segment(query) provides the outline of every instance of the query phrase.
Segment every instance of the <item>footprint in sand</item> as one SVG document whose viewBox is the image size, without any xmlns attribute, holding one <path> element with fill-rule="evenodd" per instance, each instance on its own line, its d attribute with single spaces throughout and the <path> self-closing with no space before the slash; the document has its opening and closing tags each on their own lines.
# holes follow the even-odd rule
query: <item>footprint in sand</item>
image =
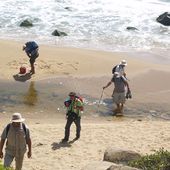
<svg viewBox="0 0 170 170">
<path fill-rule="evenodd" d="M 12 69 L 16 69 L 20 66 L 23 66 L 24 64 L 24 66 L 28 64 L 24 61 L 25 62 L 16 61 L 18 60 L 14 60 L 12 61 L 7 63 L 8 66 Z"/>
<path fill-rule="evenodd" d="M 43 69 L 50 69 L 51 68 L 51 64 L 46 64 L 48 63 L 42 60 L 40 60 L 40 62 L 38 64 L 38 68 Z"/>
<path fill-rule="evenodd" d="M 66 72 L 63 72 L 64 75 L 69 75 L 71 73 Z"/>
<path fill-rule="evenodd" d="M 57 65 L 61 65 L 60 66 L 64 64 L 62 63 L 57 63 Z"/>
<path fill-rule="evenodd" d="M 73 64 L 69 64 L 69 66 L 71 66 L 74 70 L 78 70 Z"/>
</svg>

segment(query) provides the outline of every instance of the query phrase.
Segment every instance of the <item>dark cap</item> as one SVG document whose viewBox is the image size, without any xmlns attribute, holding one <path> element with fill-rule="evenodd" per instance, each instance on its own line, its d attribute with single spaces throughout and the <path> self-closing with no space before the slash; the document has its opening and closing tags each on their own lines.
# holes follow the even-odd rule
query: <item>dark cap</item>
<svg viewBox="0 0 170 170">
<path fill-rule="evenodd" d="M 76 96 L 76 93 L 75 92 L 71 92 L 70 91 L 69 96 Z"/>
</svg>

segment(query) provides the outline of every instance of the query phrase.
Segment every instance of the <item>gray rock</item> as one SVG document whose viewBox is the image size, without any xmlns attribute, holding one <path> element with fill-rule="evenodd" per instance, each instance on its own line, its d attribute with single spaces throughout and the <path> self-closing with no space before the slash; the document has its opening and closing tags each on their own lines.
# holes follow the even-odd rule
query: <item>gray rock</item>
<svg viewBox="0 0 170 170">
<path fill-rule="evenodd" d="M 33 26 L 32 22 L 26 19 L 27 20 L 22 21 L 20 25 L 22 27 L 32 27 Z"/>
<path fill-rule="evenodd" d="M 166 12 L 162 14 L 155 20 L 165 26 L 170 26 L 170 13 Z"/>
<path fill-rule="evenodd" d="M 138 159 L 142 156 L 141 155 L 133 151 L 120 149 L 110 148 L 106 149 L 106 150 L 104 154 L 104 159 L 102 160 L 111 162 L 115 163 L 127 165 L 128 162 L 134 160 Z"/>
<path fill-rule="evenodd" d="M 87 165 L 83 168 L 80 170 L 139 170 L 137 169 L 132 167 L 120 165 L 109 162 L 103 161 L 95 161 L 93 162 L 92 162 Z"/>
<path fill-rule="evenodd" d="M 54 36 L 66 36 L 68 35 L 64 32 L 58 31 L 57 29 L 53 31 L 52 34 Z"/>
<path fill-rule="evenodd" d="M 137 31 L 139 30 L 135 27 L 128 26 L 126 29 L 129 30 Z"/>
</svg>

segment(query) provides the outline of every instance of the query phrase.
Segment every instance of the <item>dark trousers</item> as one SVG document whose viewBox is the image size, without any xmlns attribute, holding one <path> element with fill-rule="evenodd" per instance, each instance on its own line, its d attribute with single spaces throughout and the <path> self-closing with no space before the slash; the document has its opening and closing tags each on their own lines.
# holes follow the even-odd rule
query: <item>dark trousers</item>
<svg viewBox="0 0 170 170">
<path fill-rule="evenodd" d="M 72 123 L 74 122 L 76 126 L 76 138 L 79 138 L 80 136 L 81 127 L 80 123 L 81 121 L 81 117 L 76 116 L 78 115 L 75 116 L 75 115 L 71 113 L 68 117 L 67 120 L 67 122 L 65 128 L 65 135 L 64 139 L 67 140 L 69 140 L 70 132 L 70 128 Z"/>
</svg>

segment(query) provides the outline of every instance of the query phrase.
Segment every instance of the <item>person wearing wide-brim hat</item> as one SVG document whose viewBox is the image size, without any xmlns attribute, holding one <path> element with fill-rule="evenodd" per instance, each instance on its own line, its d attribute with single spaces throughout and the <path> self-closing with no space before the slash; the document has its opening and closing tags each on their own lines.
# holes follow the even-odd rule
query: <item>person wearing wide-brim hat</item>
<svg viewBox="0 0 170 170">
<path fill-rule="evenodd" d="M 119 76 L 124 76 L 126 79 L 125 66 L 127 66 L 127 61 L 125 60 L 121 60 L 121 61 L 118 65 L 114 66 L 112 70 L 112 74 L 114 74 L 114 72 L 118 72 L 119 74 Z"/>
<path fill-rule="evenodd" d="M 22 168 L 23 161 L 25 152 L 26 152 L 28 145 L 28 151 L 27 155 L 29 159 L 30 158 L 32 153 L 31 152 L 31 142 L 30 133 L 28 127 L 23 123 L 25 120 L 21 115 L 20 113 L 14 113 L 11 118 L 10 122 L 4 129 L 1 136 L 0 147 L 0 156 L 1 160 L 4 156 L 4 167 L 6 168 L 10 167 L 13 160 L 15 157 L 16 166 L 15 170 L 21 170 Z M 6 141 L 5 156 L 3 153 L 3 147 L 5 143 Z"/>
</svg>

